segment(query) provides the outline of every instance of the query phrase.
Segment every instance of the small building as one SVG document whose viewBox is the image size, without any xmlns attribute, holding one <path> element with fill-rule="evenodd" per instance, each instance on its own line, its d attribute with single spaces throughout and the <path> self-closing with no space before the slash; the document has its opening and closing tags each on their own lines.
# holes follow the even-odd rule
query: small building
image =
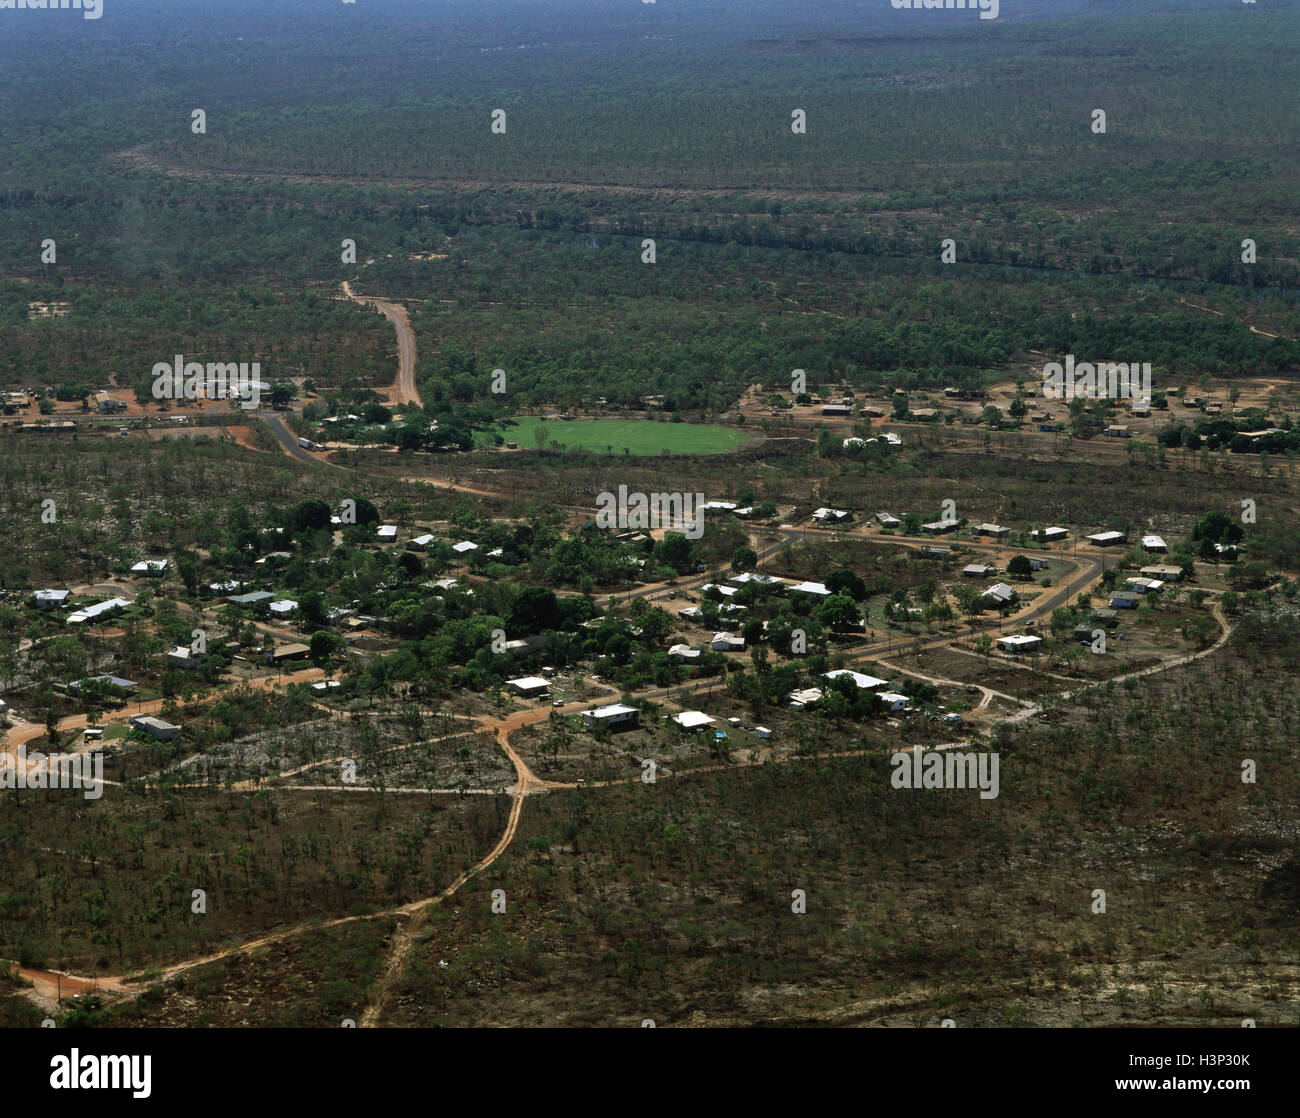
<svg viewBox="0 0 1300 1118">
<path fill-rule="evenodd" d="M 743 637 L 725 632 L 714 633 L 710 646 L 713 651 L 726 652 L 743 652 L 745 648 L 745 641 Z"/>
<path fill-rule="evenodd" d="M 772 730 L 763 726 L 755 726 L 753 731 L 756 736 L 764 740 L 769 740 L 772 736 Z"/>
<path fill-rule="evenodd" d="M 1151 552 L 1166 552 L 1167 548 L 1166 544 L 1162 537 L 1155 535 L 1146 535 L 1142 537 L 1141 544 L 1144 550 Z"/>
<path fill-rule="evenodd" d="M 936 559 L 946 559 L 951 557 L 951 549 L 947 548 L 931 546 L 923 546 L 918 549 L 918 554 L 921 558 Z"/>
<path fill-rule="evenodd" d="M 35 605 L 42 609 L 50 609 L 61 608 L 66 604 L 71 592 L 65 589 L 42 589 L 34 592 L 32 598 Z"/>
<path fill-rule="evenodd" d="M 396 539 L 398 527 L 394 525 L 381 525 L 377 528 L 376 535 L 378 540 L 382 543 L 394 542 Z"/>
<path fill-rule="evenodd" d="M 790 587 L 790 593 L 801 593 L 823 598 L 831 596 L 831 591 L 823 584 L 819 582 L 804 581 Z"/>
<path fill-rule="evenodd" d="M 1065 527 L 1054 526 L 1035 530 L 1029 533 L 1032 538 L 1046 542 L 1056 541 L 1068 537 L 1068 531 Z"/>
<path fill-rule="evenodd" d="M 1109 437 L 1126 439 L 1130 437 L 1130 430 L 1128 426 L 1124 425 L 1110 425 L 1104 429 L 1103 434 Z"/>
<path fill-rule="evenodd" d="M 1115 610 L 1122 609 L 1136 609 L 1138 605 L 1138 596 L 1133 593 L 1113 593 L 1110 597 L 1109 602 L 1110 608 Z"/>
<path fill-rule="evenodd" d="M 853 436 L 844 439 L 842 445 L 844 449 L 859 448 L 865 446 L 867 441 L 860 437 Z"/>
<path fill-rule="evenodd" d="M 820 524 L 841 523 L 851 520 L 852 512 L 830 508 L 819 508 L 812 513 L 812 519 Z"/>
<path fill-rule="evenodd" d="M 1118 624 L 1118 615 L 1114 609 L 1098 609 L 1093 612 L 1092 621 L 1097 624 L 1107 628 L 1115 628 Z"/>
<path fill-rule="evenodd" d="M 310 653 L 309 645 L 294 642 L 278 646 L 272 650 L 268 650 L 265 655 L 265 663 L 275 665 L 285 662 L 304 659 L 308 657 Z"/>
<path fill-rule="evenodd" d="M 132 715 L 129 719 L 130 726 L 160 741 L 169 741 L 175 738 L 180 732 L 180 727 L 153 716 L 145 715 Z"/>
<path fill-rule="evenodd" d="M 876 692 L 878 699 L 882 701 L 890 712 L 895 712 L 903 710 L 908 706 L 909 700 L 908 696 L 897 692 L 885 691 Z"/>
<path fill-rule="evenodd" d="M 988 564 L 982 563 L 972 563 L 963 568 L 961 573 L 965 577 L 980 578 L 991 577 L 996 574 L 996 568 Z"/>
<path fill-rule="evenodd" d="M 697 732 L 714 723 L 715 719 L 702 712 L 694 710 L 690 711 L 684 711 L 672 717 L 671 721 L 680 729 L 690 732 Z"/>
<path fill-rule="evenodd" d="M 1029 556 L 1027 556 L 1032 571 L 1047 570 L 1050 566 L 1050 561 L 1046 559 Z"/>
<path fill-rule="evenodd" d="M 273 593 L 265 591 L 255 591 L 244 594 L 227 596 L 226 601 L 230 604 L 243 607 L 254 606 L 263 603 L 268 603 L 276 597 Z"/>
<path fill-rule="evenodd" d="M 451 546 L 454 553 L 465 555 L 479 549 L 479 545 L 470 541 L 461 541 Z"/>
<path fill-rule="evenodd" d="M 897 517 L 887 512 L 878 512 L 875 517 L 883 527 L 892 529 L 902 527 L 902 521 Z"/>
<path fill-rule="evenodd" d="M 1104 531 L 1087 536 L 1088 541 L 1096 546 L 1101 547 L 1111 546 L 1123 543 L 1126 538 L 1125 533 L 1117 531 Z"/>
<path fill-rule="evenodd" d="M 83 741 L 87 742 L 102 741 L 104 733 L 103 729 L 98 727 L 88 727 L 83 732 Z"/>
<path fill-rule="evenodd" d="M 592 729 L 599 727 L 615 730 L 636 728 L 639 724 L 640 708 L 621 704 L 612 704 L 582 712 L 582 717 L 587 728 Z"/>
<path fill-rule="evenodd" d="M 1042 637 L 1023 634 L 1013 634 L 1005 637 L 998 638 L 995 643 L 1002 651 L 1013 654 L 1022 654 L 1035 651 L 1040 647 L 1043 641 Z"/>
<path fill-rule="evenodd" d="M 701 654 L 701 650 L 687 645 L 679 643 L 670 647 L 667 654 L 670 659 L 680 662 L 697 661 Z"/>
<path fill-rule="evenodd" d="M 1089 624 L 1080 624 L 1075 627 L 1073 631 L 1074 640 L 1078 643 L 1090 645 L 1093 639 L 1094 626 Z"/>
<path fill-rule="evenodd" d="M 997 608 L 1001 608 L 1011 603 L 1016 597 L 1016 590 L 1008 584 L 999 582 L 987 589 L 981 597 L 989 600 Z"/>
<path fill-rule="evenodd" d="M 547 694 L 550 686 L 549 681 L 540 677 L 525 677 L 517 679 L 508 680 L 506 685 L 521 696 L 528 698 L 538 698 Z"/>
<path fill-rule="evenodd" d="M 130 602 L 116 597 L 93 605 L 85 607 L 69 615 L 66 622 L 70 625 L 74 625 L 92 621 L 111 615 L 130 606 Z"/>
<path fill-rule="evenodd" d="M 889 685 L 887 680 L 857 672 L 850 669 L 839 669 L 825 673 L 822 678 L 834 680 L 844 677 L 852 678 L 859 689 L 876 691 Z"/>
<path fill-rule="evenodd" d="M 707 596 L 708 592 L 713 591 L 717 591 L 722 597 L 730 597 L 740 592 L 737 587 L 711 583 L 701 586 L 700 590 L 701 594 Z"/>
<path fill-rule="evenodd" d="M 922 530 L 928 533 L 935 534 L 942 534 L 955 530 L 959 524 L 959 520 L 946 518 L 933 522 L 922 524 Z"/>
<path fill-rule="evenodd" d="M 337 680 L 322 680 L 311 684 L 311 689 L 320 693 L 325 693 L 331 690 L 341 687 L 341 682 Z"/>
<path fill-rule="evenodd" d="M 1125 580 L 1133 593 L 1142 594 L 1157 592 L 1163 588 L 1165 584 L 1162 580 L 1143 577 L 1132 577 Z"/>
<path fill-rule="evenodd" d="M 852 406 L 844 404 L 824 404 L 821 408 L 821 415 L 829 417 L 850 417 L 852 414 Z"/>
<path fill-rule="evenodd" d="M 296 611 L 297 607 L 297 602 L 287 599 L 281 599 L 270 603 L 268 608 L 273 616 L 280 618 L 286 618 Z"/>
<path fill-rule="evenodd" d="M 168 666 L 186 669 L 199 668 L 207 658 L 194 651 L 190 646 L 178 645 L 170 649 L 166 654 L 165 659 Z"/>
<path fill-rule="evenodd" d="M 753 585 L 767 587 L 777 587 L 785 585 L 785 579 L 759 572 L 744 572 L 730 576 L 728 581 L 740 586 Z"/>
<path fill-rule="evenodd" d="M 792 709 L 806 709 L 815 706 L 822 698 L 822 691 L 818 688 L 808 688 L 790 692 L 787 696 L 788 706 Z"/>
<path fill-rule="evenodd" d="M 412 539 L 407 542 L 407 547 L 422 550 L 427 549 L 435 543 L 438 542 L 438 538 L 431 534 L 426 533 Z"/>
<path fill-rule="evenodd" d="M 974 530 L 975 534 L 980 535 L 989 536 L 995 538 L 1004 538 L 1010 535 L 1011 528 L 989 523 L 983 523 L 975 526 Z"/>
<path fill-rule="evenodd" d="M 65 689 L 67 693 L 76 696 L 80 696 L 84 685 L 91 683 L 108 685 L 123 691 L 132 691 L 138 688 L 138 682 L 108 674 L 102 674 L 95 676 L 89 677 L 67 684 Z"/>
<path fill-rule="evenodd" d="M 134 564 L 131 568 L 132 574 L 144 577 L 159 577 L 165 572 L 169 564 L 167 559 L 147 560 Z"/>
<path fill-rule="evenodd" d="M 1153 565 L 1140 568 L 1140 574 L 1145 577 L 1175 582 L 1181 581 L 1184 572 L 1181 567 L 1169 565 Z"/>
</svg>

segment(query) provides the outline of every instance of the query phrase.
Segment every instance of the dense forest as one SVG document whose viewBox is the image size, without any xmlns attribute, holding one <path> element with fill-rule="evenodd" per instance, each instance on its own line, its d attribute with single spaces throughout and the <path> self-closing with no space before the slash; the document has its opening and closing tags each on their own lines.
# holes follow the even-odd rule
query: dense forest
<svg viewBox="0 0 1300 1118">
<path fill-rule="evenodd" d="M 226 22 L 192 12 L 185 27 L 205 49 L 134 82 L 128 38 L 149 40 L 150 1 L 123 4 L 130 37 L 21 25 L 0 51 L 0 96 L 30 108 L 6 126 L 0 183 L 0 377 L 11 383 L 132 383 L 162 352 L 240 353 L 329 387 L 372 387 L 391 369 L 380 321 L 334 301 L 340 282 L 413 305 L 426 386 L 507 369 L 515 404 L 571 403 L 586 389 L 623 404 L 652 389 L 682 408 L 721 412 L 752 382 L 778 387 L 795 367 L 855 384 L 970 385 L 1032 353 L 1084 352 L 1227 376 L 1297 370 L 1299 242 L 1290 223 L 1296 105 L 1268 92 L 1296 78 L 1296 6 L 1246 12 L 1204 3 L 1174 13 L 1148 6 L 1028 2 L 1015 20 L 899 19 L 892 10 L 833 3 L 803 15 L 780 3 L 691 5 L 558 4 L 540 42 L 519 39 L 534 18 L 515 2 L 451 13 L 432 27 L 406 2 L 342 29 L 350 15 L 295 3 L 244 10 Z M 30 318 L 32 302 L 70 302 L 71 313 L 57 322 Z M 50 78 L 74 69 L 82 76 L 73 92 Z M 1106 132 L 1092 130 L 1093 109 L 1107 111 Z M 505 133 L 490 130 L 495 108 L 506 111 Z M 941 242 L 952 239 L 955 262 L 940 262 Z M 193 109 L 205 112 L 205 132 L 191 131 Z M 296 19 L 292 46 L 275 34 Z"/>
</svg>

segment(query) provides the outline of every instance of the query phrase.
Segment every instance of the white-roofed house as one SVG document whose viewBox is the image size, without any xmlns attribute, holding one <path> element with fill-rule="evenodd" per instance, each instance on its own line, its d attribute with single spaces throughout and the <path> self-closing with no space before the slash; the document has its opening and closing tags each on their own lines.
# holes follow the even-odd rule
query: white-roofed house
<svg viewBox="0 0 1300 1118">
<path fill-rule="evenodd" d="M 59 608 L 65 605 L 70 595 L 70 591 L 63 589 L 42 589 L 34 592 L 32 596 L 34 602 L 38 608 L 47 609 Z"/>
<path fill-rule="evenodd" d="M 790 587 L 791 593 L 803 593 L 818 597 L 826 597 L 830 596 L 831 592 L 825 585 L 819 582 L 803 581 Z"/>
<path fill-rule="evenodd" d="M 517 679 L 508 680 L 506 685 L 522 696 L 531 698 L 540 697 L 547 693 L 550 685 L 548 680 L 540 677 L 524 677 Z"/>
<path fill-rule="evenodd" d="M 713 723 L 715 719 L 701 711 L 684 711 L 672 717 L 671 721 L 681 729 L 692 732 L 700 730 Z"/>
<path fill-rule="evenodd" d="M 909 700 L 907 696 L 897 692 L 885 691 L 881 691 L 876 693 L 878 699 L 882 701 L 890 712 L 894 712 L 903 710 L 907 707 Z"/>
<path fill-rule="evenodd" d="M 67 619 L 67 624 L 80 624 L 107 616 L 129 607 L 130 603 L 120 598 L 114 598 L 86 607 L 69 615 Z"/>
<path fill-rule="evenodd" d="M 821 524 L 846 522 L 852 518 L 852 513 L 848 511 L 822 507 L 814 511 L 812 519 Z"/>
<path fill-rule="evenodd" d="M 297 602 L 289 599 L 281 599 L 276 601 L 272 601 L 268 607 L 272 615 L 279 618 L 286 618 L 293 614 L 297 608 Z"/>
<path fill-rule="evenodd" d="M 1008 584 L 999 582 L 988 588 L 981 597 L 987 599 L 998 609 L 1016 600 L 1016 590 Z"/>
<path fill-rule="evenodd" d="M 729 597 L 738 593 L 740 591 L 735 587 L 710 583 L 701 587 L 701 594 L 705 594 L 712 590 L 716 590 L 724 597 Z"/>
<path fill-rule="evenodd" d="M 622 704 L 611 704 L 582 712 L 584 722 L 588 729 L 603 727 L 613 730 L 635 728 L 639 725 L 639 708 Z"/>
<path fill-rule="evenodd" d="M 713 651 L 726 652 L 743 652 L 745 648 L 745 641 L 743 637 L 730 633 L 720 632 L 714 634 L 710 646 Z"/>
<path fill-rule="evenodd" d="M 770 575 L 760 572 L 745 572 L 730 576 L 729 582 L 742 586 L 752 584 L 762 586 L 785 586 L 785 580 L 779 577 Z"/>
<path fill-rule="evenodd" d="M 840 669 L 823 674 L 823 678 L 834 680 L 846 677 L 852 678 L 858 688 L 875 691 L 888 686 L 887 680 L 857 672 L 850 669 Z"/>
<path fill-rule="evenodd" d="M 176 645 L 165 655 L 166 663 L 170 666 L 186 669 L 201 667 L 207 656 L 201 655 L 189 646 Z"/>
<path fill-rule="evenodd" d="M 131 568 L 132 573 L 139 576 L 152 577 L 161 576 L 167 569 L 169 561 L 165 559 L 159 560 L 145 560 L 135 564 Z"/>
<path fill-rule="evenodd" d="M 395 525 L 380 525 L 376 531 L 377 539 L 382 543 L 394 542 L 399 528 Z"/>
<path fill-rule="evenodd" d="M 1104 531 L 1087 536 L 1088 541 L 1097 546 L 1111 546 L 1124 542 L 1125 536 L 1124 532 L 1114 531 Z"/>
<path fill-rule="evenodd" d="M 475 551 L 479 549 L 479 545 L 470 541 L 461 541 L 451 546 L 452 550 L 457 553 L 463 555 Z"/>
<path fill-rule="evenodd" d="M 1037 650 L 1042 643 L 1042 637 L 1023 634 L 1014 634 L 999 638 L 994 642 L 1002 651 L 1014 654 L 1020 654 Z"/>
<path fill-rule="evenodd" d="M 1151 552 L 1163 552 L 1167 551 L 1167 546 L 1163 538 L 1157 535 L 1144 535 L 1142 539 L 1141 543 L 1144 550 Z"/>
</svg>

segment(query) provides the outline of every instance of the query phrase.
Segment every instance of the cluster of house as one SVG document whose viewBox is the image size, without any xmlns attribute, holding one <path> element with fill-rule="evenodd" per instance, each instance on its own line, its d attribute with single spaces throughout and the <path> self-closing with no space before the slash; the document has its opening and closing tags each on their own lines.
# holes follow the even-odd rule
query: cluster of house
<svg viewBox="0 0 1300 1118">
<path fill-rule="evenodd" d="M 842 678 L 851 678 L 859 689 L 873 692 L 887 707 L 890 711 L 905 711 L 908 707 L 909 700 L 906 695 L 888 690 L 888 681 L 848 669 L 840 669 L 824 673 L 821 678 L 831 680 Z M 824 697 L 823 688 L 811 687 L 790 692 L 786 697 L 790 709 L 797 710 L 811 709 Z"/>
<path fill-rule="evenodd" d="M 834 593 L 822 583 L 813 581 L 794 581 L 758 572 L 743 572 L 729 577 L 726 584 L 705 584 L 700 591 L 706 594 L 715 591 L 725 599 L 732 597 L 747 585 L 761 586 L 795 595 L 805 595 L 812 600 L 824 600 Z M 745 639 L 728 632 L 714 633 L 710 646 L 714 651 L 727 652 L 745 651 Z M 690 660 L 699 658 L 700 650 L 679 643 L 668 650 L 670 656 L 677 660 Z M 734 617 L 747 611 L 745 606 L 725 600 L 719 607 L 719 614 L 726 617 Z M 703 610 L 698 606 L 688 606 L 678 610 L 677 615 L 681 620 L 698 621 L 703 617 Z"/>
<path fill-rule="evenodd" d="M 884 432 L 879 436 L 864 438 L 853 436 L 843 439 L 842 446 L 846 449 L 862 447 L 871 444 L 878 444 L 882 443 L 889 446 L 898 447 L 902 445 L 902 439 L 899 434 L 892 432 Z"/>
</svg>

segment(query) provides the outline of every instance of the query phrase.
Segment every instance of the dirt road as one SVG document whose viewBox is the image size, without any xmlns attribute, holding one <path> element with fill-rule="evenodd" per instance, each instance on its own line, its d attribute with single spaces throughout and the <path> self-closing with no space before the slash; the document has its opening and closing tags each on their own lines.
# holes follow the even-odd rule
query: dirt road
<svg viewBox="0 0 1300 1118">
<path fill-rule="evenodd" d="M 398 342 L 399 371 L 395 386 L 396 402 L 422 406 L 422 401 L 415 382 L 415 360 L 416 350 L 415 337 L 405 308 L 399 304 L 370 296 L 360 296 L 353 293 L 349 282 L 345 281 L 342 285 L 343 292 L 352 300 L 373 306 L 386 316 L 394 325 Z"/>
</svg>

